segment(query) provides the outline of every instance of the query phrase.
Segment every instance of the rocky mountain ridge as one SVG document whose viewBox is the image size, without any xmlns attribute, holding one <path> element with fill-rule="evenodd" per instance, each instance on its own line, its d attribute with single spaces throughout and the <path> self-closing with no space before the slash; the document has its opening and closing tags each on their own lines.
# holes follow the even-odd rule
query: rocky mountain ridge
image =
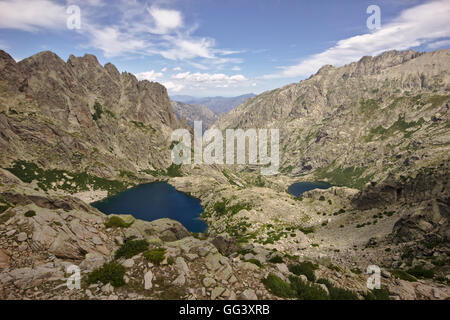
<svg viewBox="0 0 450 320">
<path fill-rule="evenodd" d="M 139 81 L 130 73 L 120 73 L 112 64 L 100 65 L 95 56 L 86 54 L 82 57 L 70 56 L 66 63 L 54 53 L 48 51 L 39 53 L 16 63 L 6 52 L 0 51 L 0 125 L 2 134 L 0 138 L 1 153 L 0 162 L 1 167 L 13 166 L 14 161 L 21 160 L 32 162 L 45 169 L 54 168 L 72 171 L 86 172 L 104 178 L 117 179 L 120 172 L 135 174 L 142 170 L 153 170 L 165 168 L 170 165 L 170 133 L 172 129 L 185 126 L 175 115 L 165 88 L 156 82 Z"/>
</svg>

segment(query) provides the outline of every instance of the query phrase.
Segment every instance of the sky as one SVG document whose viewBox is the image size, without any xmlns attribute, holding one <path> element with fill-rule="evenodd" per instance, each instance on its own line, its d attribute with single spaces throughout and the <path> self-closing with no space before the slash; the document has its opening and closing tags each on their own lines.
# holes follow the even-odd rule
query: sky
<svg viewBox="0 0 450 320">
<path fill-rule="evenodd" d="M 135 74 L 138 79 L 159 82 L 166 86 L 170 95 L 213 96 L 235 96 L 248 93 L 257 94 L 308 78 L 326 64 L 339 66 L 359 60 L 362 56 L 377 55 L 389 49 L 427 51 L 450 48 L 450 0 L 421 1 L 417 0 L 336 0 L 332 1 L 288 0 L 64 0 L 0 0 L 0 47 L 18 61 L 44 50 L 53 51 L 66 61 L 71 53 L 80 57 L 86 53 L 95 54 L 101 64 L 112 63 L 122 72 L 126 71 Z"/>
</svg>

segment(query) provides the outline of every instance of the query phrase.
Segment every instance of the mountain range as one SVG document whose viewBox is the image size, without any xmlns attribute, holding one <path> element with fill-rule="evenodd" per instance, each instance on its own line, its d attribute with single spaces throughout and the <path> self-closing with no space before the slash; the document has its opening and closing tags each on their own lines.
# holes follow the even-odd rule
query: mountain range
<svg viewBox="0 0 450 320">
<path fill-rule="evenodd" d="M 171 97 L 172 100 L 177 101 L 188 104 L 202 105 L 207 107 L 218 116 L 222 114 L 226 113 L 232 110 L 242 103 L 246 100 L 255 96 L 254 94 L 246 94 L 241 96 L 231 97 L 209 97 L 197 98 L 192 96 L 184 95 L 175 95 Z"/>
<path fill-rule="evenodd" d="M 177 96 L 170 100 L 165 87 L 155 82 L 139 81 L 131 73 L 121 73 L 111 64 L 101 65 L 94 55 L 70 56 L 66 62 L 48 50 L 17 62 L 6 52 L 0 50 L 0 299 L 270 299 L 449 299 L 450 211 L 449 159 L 450 147 L 450 50 L 419 52 L 409 50 L 387 52 L 340 67 L 324 66 L 308 79 L 251 97 L 197 99 Z M 178 128 L 193 129 L 189 126 L 196 117 L 208 119 L 213 128 L 272 128 L 280 130 L 280 173 L 273 176 L 261 176 L 257 167 L 242 165 L 174 165 L 171 161 L 171 133 Z M 166 181 L 178 190 L 199 200 L 203 209 L 201 217 L 208 225 L 206 234 L 192 234 L 178 222 L 167 218 L 148 222 L 135 219 L 129 211 L 106 216 L 89 204 L 137 185 L 156 181 Z M 332 188 L 310 190 L 297 198 L 286 191 L 295 182 L 328 181 Z M 67 289 L 67 268 L 74 264 L 80 268 L 82 279 L 80 290 Z M 367 287 L 367 266 L 380 267 L 381 287 L 373 290 Z"/>
</svg>

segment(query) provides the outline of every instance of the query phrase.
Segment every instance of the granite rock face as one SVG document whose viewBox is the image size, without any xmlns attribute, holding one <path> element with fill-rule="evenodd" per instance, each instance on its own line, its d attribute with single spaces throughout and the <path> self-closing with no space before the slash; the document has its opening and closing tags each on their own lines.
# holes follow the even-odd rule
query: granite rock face
<svg viewBox="0 0 450 320">
<path fill-rule="evenodd" d="M 82 57 L 70 56 L 66 62 L 53 53 L 48 51 L 39 53 L 16 63 L 6 52 L 0 51 L 0 127 L 2 134 L 0 138 L 1 155 L 0 162 L 1 167 L 9 166 L 16 160 L 25 160 L 37 163 L 44 168 L 56 168 L 71 171 L 86 171 L 97 176 L 106 177 L 117 177 L 120 170 L 137 173 L 139 170 L 165 168 L 170 165 L 170 130 L 186 125 L 176 117 L 170 102 L 166 88 L 156 82 L 138 81 L 134 75 L 125 72 L 121 73 L 111 64 L 101 65 L 95 56 L 87 54 Z"/>
</svg>

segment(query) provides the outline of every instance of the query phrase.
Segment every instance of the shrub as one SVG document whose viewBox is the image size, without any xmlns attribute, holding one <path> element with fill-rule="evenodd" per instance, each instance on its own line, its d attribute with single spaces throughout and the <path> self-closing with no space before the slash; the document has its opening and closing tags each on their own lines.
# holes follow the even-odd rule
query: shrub
<svg viewBox="0 0 450 320">
<path fill-rule="evenodd" d="M 314 271 L 319 268 L 318 267 L 317 265 L 309 261 L 305 261 L 298 264 L 292 265 L 289 266 L 289 271 L 298 276 L 301 275 L 305 275 L 309 281 L 315 281 L 315 276 Z"/>
<path fill-rule="evenodd" d="M 323 195 L 319 197 L 319 201 L 325 201 L 326 200 L 324 196 Z"/>
<path fill-rule="evenodd" d="M 289 284 L 277 276 L 273 274 L 269 274 L 266 278 L 262 279 L 262 282 L 268 291 L 279 297 L 288 298 L 294 298 L 296 295 L 295 291 L 293 290 Z"/>
<path fill-rule="evenodd" d="M 94 114 L 92 114 L 92 118 L 95 122 L 96 121 L 100 119 L 101 119 L 103 113 L 103 109 L 100 103 L 96 101 L 94 105 Z"/>
<path fill-rule="evenodd" d="M 314 233 L 315 231 L 314 227 L 312 226 L 308 227 L 303 227 L 299 228 L 300 231 L 305 234 Z"/>
<path fill-rule="evenodd" d="M 102 267 L 95 270 L 88 275 L 87 284 L 91 284 L 100 282 L 104 284 L 110 283 L 112 286 L 117 287 L 123 286 L 125 283 L 123 277 L 125 273 L 125 267 L 119 264 L 113 262 L 111 263 L 105 263 Z"/>
<path fill-rule="evenodd" d="M 282 263 L 283 263 L 283 261 L 282 257 L 278 256 L 276 256 L 272 257 L 270 260 L 269 258 L 269 262 L 277 264 Z"/>
<path fill-rule="evenodd" d="M 155 265 L 159 265 L 164 259 L 165 257 L 166 249 L 164 248 L 157 248 L 155 249 L 149 250 L 145 252 L 144 252 L 143 256 L 149 261 L 155 264 Z M 173 262 L 173 257 L 172 260 Z"/>
<path fill-rule="evenodd" d="M 23 215 L 26 217 L 32 217 L 36 215 L 36 212 L 33 210 L 29 210 Z"/>
<path fill-rule="evenodd" d="M 115 259 L 118 259 L 122 257 L 128 259 L 138 254 L 147 250 L 148 248 L 148 244 L 146 240 L 133 240 L 125 242 L 116 252 L 115 255 Z"/>
<path fill-rule="evenodd" d="M 330 299 L 335 300 L 359 300 L 357 295 L 353 292 L 342 288 L 338 288 L 333 285 L 326 279 L 320 279 L 316 282 L 318 283 L 325 284 L 327 287 L 329 291 L 330 297 Z"/>
<path fill-rule="evenodd" d="M 107 228 L 127 228 L 131 226 L 132 222 L 131 223 L 127 223 L 121 218 L 117 216 L 112 216 L 106 221 L 105 226 Z"/>
<path fill-rule="evenodd" d="M 329 297 L 326 291 L 322 288 L 318 286 L 313 284 L 309 284 L 298 277 L 294 276 L 290 276 L 289 279 L 291 283 L 291 287 L 296 293 L 297 298 L 301 300 L 328 300 Z"/>
<path fill-rule="evenodd" d="M 418 281 L 417 280 L 415 277 L 405 271 L 396 269 L 398 270 L 392 270 L 391 272 L 394 277 L 407 281 L 414 282 Z"/>
<path fill-rule="evenodd" d="M 389 296 L 390 294 L 389 290 L 386 288 L 382 288 L 378 289 L 374 289 L 370 291 L 364 296 L 365 300 L 390 300 Z"/>
<path fill-rule="evenodd" d="M 170 256 L 167 258 L 167 261 L 168 265 L 173 265 L 175 262 L 174 258 Z"/>
<path fill-rule="evenodd" d="M 429 269 L 426 269 L 422 266 L 416 266 L 406 271 L 410 274 L 416 277 L 425 278 L 433 278 L 434 276 L 434 271 Z"/>
</svg>

